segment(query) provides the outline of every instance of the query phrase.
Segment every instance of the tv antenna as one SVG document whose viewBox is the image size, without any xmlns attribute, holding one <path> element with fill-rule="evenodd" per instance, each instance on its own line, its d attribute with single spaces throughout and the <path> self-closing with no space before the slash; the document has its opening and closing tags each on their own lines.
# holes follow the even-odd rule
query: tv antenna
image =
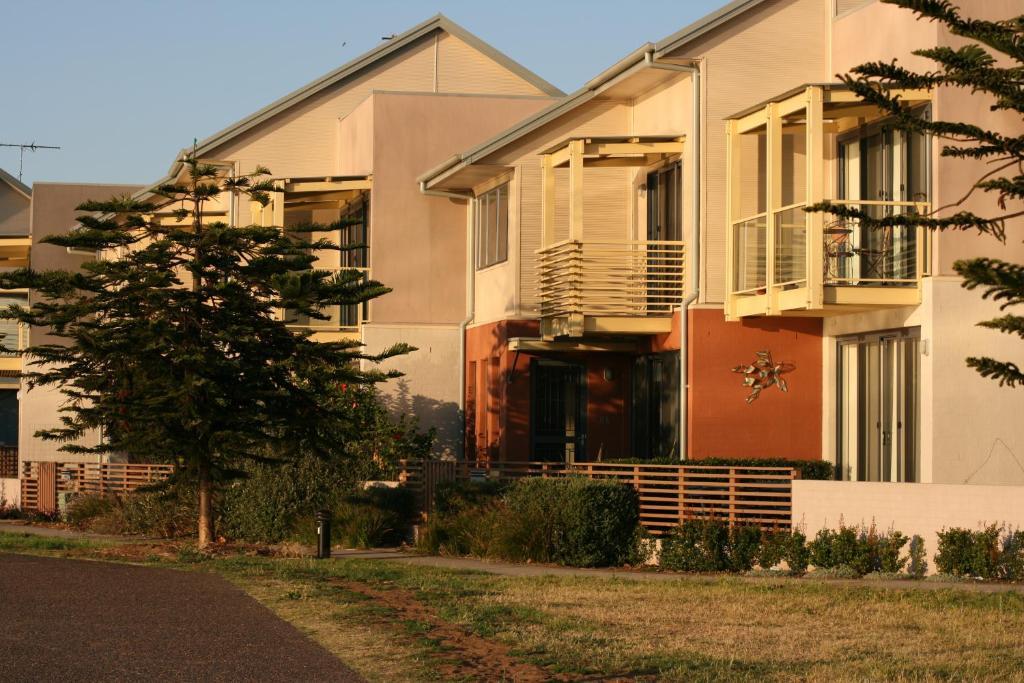
<svg viewBox="0 0 1024 683">
<path fill-rule="evenodd" d="M 61 150 L 60 146 L 43 145 L 33 142 L 31 143 L 0 143 L 0 147 L 15 147 L 19 148 L 19 157 L 18 180 L 21 181 L 22 177 L 24 153 L 27 150 L 34 152 L 40 149 L 46 149 Z"/>
</svg>

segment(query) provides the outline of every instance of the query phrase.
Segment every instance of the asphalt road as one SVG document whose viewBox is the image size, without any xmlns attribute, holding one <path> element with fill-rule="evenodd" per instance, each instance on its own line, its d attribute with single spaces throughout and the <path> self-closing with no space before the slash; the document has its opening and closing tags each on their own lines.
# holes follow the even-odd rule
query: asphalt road
<svg viewBox="0 0 1024 683">
<path fill-rule="evenodd" d="M 331 654 L 226 581 L 211 574 L 73 560 L 0 554 L 0 681 L 357 681 L 362 680 Z"/>
</svg>

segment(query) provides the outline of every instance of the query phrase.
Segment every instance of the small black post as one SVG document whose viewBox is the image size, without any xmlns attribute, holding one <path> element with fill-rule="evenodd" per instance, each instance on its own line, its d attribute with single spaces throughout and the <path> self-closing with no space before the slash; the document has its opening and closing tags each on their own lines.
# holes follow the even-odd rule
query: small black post
<svg viewBox="0 0 1024 683">
<path fill-rule="evenodd" d="M 317 552 L 316 557 L 319 559 L 325 559 L 330 558 L 331 552 L 331 512 L 328 510 L 321 510 L 316 512 L 315 516 L 317 529 Z"/>
</svg>

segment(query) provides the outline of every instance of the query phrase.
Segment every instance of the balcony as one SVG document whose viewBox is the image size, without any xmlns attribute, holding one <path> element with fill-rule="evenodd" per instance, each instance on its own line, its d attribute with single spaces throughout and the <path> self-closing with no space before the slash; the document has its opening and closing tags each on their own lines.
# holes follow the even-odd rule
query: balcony
<svg viewBox="0 0 1024 683">
<path fill-rule="evenodd" d="M 863 104 L 841 86 L 807 86 L 730 119 L 729 136 L 727 202 L 731 218 L 727 235 L 727 315 L 731 320 L 749 316 L 790 314 L 824 316 L 920 304 L 921 278 L 930 274 L 930 233 L 912 225 L 900 224 L 900 216 L 929 214 L 925 140 L 880 126 L 881 111 Z M 887 219 L 885 228 L 869 229 L 858 220 L 824 212 L 807 212 L 804 207 L 827 200 L 833 205 L 849 207 L 875 219 Z M 928 92 L 906 91 L 899 93 L 909 107 L 929 102 Z M 750 208 L 768 207 L 748 214 Z"/>
<path fill-rule="evenodd" d="M 538 250 L 538 274 L 541 305 L 542 331 L 546 337 L 580 337 L 587 333 L 650 333 L 671 331 L 671 316 L 683 301 L 685 253 L 682 242 L 666 241 L 634 241 L 612 242 L 564 240 Z"/>
<path fill-rule="evenodd" d="M 629 239 L 627 228 L 607 219 L 620 209 L 609 197 L 621 196 L 623 220 L 628 214 L 627 192 L 636 176 L 677 162 L 684 146 L 681 137 L 631 137 L 571 138 L 542 153 L 541 248 L 536 251 L 542 338 L 579 338 L 589 335 L 634 335 L 670 333 L 673 315 L 683 301 L 685 282 L 685 248 L 682 240 L 657 239 L 661 227 L 647 226 L 646 239 Z M 567 169 L 567 191 L 559 195 L 556 179 L 556 169 Z M 585 200 L 584 186 L 587 169 L 605 169 L 594 174 L 596 180 Z M 589 210 L 594 223 L 584 220 L 584 213 Z M 608 239 L 618 231 L 623 239 Z M 622 177 L 610 176 L 618 169 Z M 659 225 L 674 224 L 668 219 Z"/>
<path fill-rule="evenodd" d="M 316 341 L 338 341 L 344 339 L 360 339 L 360 327 L 368 318 L 368 302 L 357 304 L 331 306 L 320 312 L 328 318 L 324 319 L 315 318 L 287 308 L 280 313 L 289 327 L 310 331 Z M 359 273 L 364 281 L 369 278 L 369 269 L 361 267 L 349 268 L 325 268 L 337 273 L 349 271 Z"/>
</svg>

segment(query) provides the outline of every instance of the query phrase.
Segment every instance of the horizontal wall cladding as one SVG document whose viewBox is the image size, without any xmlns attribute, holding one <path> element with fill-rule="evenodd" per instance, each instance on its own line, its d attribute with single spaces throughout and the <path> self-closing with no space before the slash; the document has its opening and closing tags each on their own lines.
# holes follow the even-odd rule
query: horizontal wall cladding
<svg viewBox="0 0 1024 683">
<path fill-rule="evenodd" d="M 348 114 L 374 91 L 434 92 L 435 88 L 435 60 L 437 67 L 437 90 L 450 93 L 487 93 L 521 95 L 542 95 L 541 91 L 524 79 L 454 36 L 442 32 L 425 36 L 398 54 L 389 56 L 354 79 L 344 81 L 308 99 L 238 137 L 211 153 L 214 157 L 238 160 L 245 171 L 258 164 L 268 166 L 275 175 L 302 176 L 336 172 L 337 121 Z M 440 36 L 435 49 L 435 35 Z"/>
<path fill-rule="evenodd" d="M 703 60 L 704 76 L 702 87 L 704 122 L 702 213 L 705 228 L 703 242 L 705 279 L 702 300 L 713 303 L 723 302 L 725 293 L 726 225 L 727 217 L 725 199 L 726 186 L 725 121 L 727 117 L 745 108 L 805 83 L 831 80 L 827 55 L 830 5 L 822 0 L 773 0 L 760 5 L 681 49 L 670 56 Z"/>
<path fill-rule="evenodd" d="M 487 94 L 496 93 L 536 96 L 546 94 L 530 83 L 461 40 L 449 34 L 439 36 L 437 47 L 438 53 L 438 92 L 481 93 Z"/>
</svg>

